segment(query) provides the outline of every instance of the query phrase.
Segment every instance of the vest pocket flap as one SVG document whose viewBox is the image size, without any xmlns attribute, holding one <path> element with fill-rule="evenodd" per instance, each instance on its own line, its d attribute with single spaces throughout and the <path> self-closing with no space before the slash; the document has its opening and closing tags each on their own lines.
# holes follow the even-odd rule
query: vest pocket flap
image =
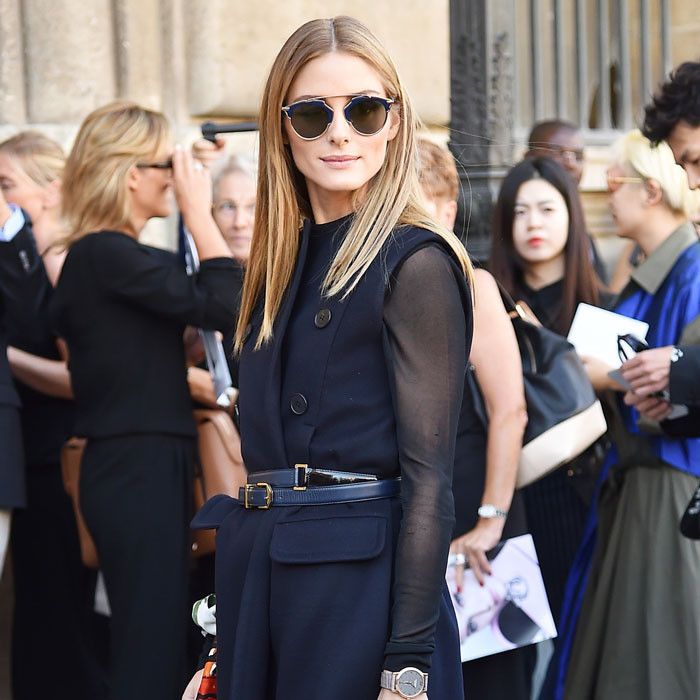
<svg viewBox="0 0 700 700">
<path fill-rule="evenodd" d="M 336 562 L 369 560 L 376 557 L 384 550 L 387 526 L 385 518 L 373 516 L 357 516 L 282 522 L 276 523 L 270 546 L 270 555 L 273 561 L 286 564 L 314 564 Z"/>
<path fill-rule="evenodd" d="M 191 529 L 213 529 L 218 528 L 226 517 L 234 510 L 240 508 L 238 501 L 224 494 L 218 494 L 207 501 L 195 515 L 190 524 Z"/>
</svg>

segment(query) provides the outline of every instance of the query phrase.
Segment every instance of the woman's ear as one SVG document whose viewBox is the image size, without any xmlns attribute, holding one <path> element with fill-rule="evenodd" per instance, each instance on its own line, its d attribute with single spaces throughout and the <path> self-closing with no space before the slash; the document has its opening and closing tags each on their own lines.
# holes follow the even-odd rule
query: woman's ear
<svg viewBox="0 0 700 700">
<path fill-rule="evenodd" d="M 62 183 L 61 179 L 57 178 L 52 181 L 44 190 L 42 206 L 46 210 L 54 209 L 60 205 L 61 191 L 61 187 Z"/>
<path fill-rule="evenodd" d="M 140 170 L 134 165 L 129 168 L 127 175 L 127 186 L 128 190 L 133 191 L 137 189 L 139 185 L 141 176 Z"/>
<path fill-rule="evenodd" d="M 401 119 L 400 114 L 398 108 L 392 108 L 389 113 L 389 120 L 390 124 L 388 138 L 387 140 L 390 141 L 394 139 L 398 133 L 400 127 Z"/>
<path fill-rule="evenodd" d="M 662 202 L 663 202 L 663 191 L 660 185 L 656 180 L 650 179 L 645 181 L 646 203 L 650 206 L 654 206 Z"/>
</svg>

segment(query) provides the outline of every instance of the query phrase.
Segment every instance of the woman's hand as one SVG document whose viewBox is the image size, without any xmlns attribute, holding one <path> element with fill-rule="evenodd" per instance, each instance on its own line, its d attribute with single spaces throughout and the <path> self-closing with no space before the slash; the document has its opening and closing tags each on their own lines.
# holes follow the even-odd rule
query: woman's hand
<svg viewBox="0 0 700 700">
<path fill-rule="evenodd" d="M 624 363 L 620 369 L 623 376 L 635 393 L 641 397 L 647 397 L 657 393 L 667 391 L 669 387 L 669 381 L 671 358 L 673 351 L 673 346 L 664 346 L 643 351 Z"/>
<path fill-rule="evenodd" d="M 204 167 L 209 168 L 225 154 L 226 142 L 221 138 L 217 137 L 216 142 L 213 143 L 205 139 L 200 139 L 195 142 L 192 147 L 192 156 L 201 163 Z"/>
<path fill-rule="evenodd" d="M 472 530 L 453 541 L 450 547 L 450 555 L 464 555 L 479 584 L 483 586 L 487 575 L 492 573 L 490 564 L 485 554 L 500 542 L 504 524 L 504 520 L 500 518 L 482 518 Z M 461 590 L 465 565 L 457 564 L 455 571 L 455 583 Z"/>
<path fill-rule="evenodd" d="M 201 684 L 202 679 L 204 671 L 202 670 L 197 671 L 189 683 L 182 696 L 182 700 L 195 700 L 196 698 L 197 692 Z"/>
<path fill-rule="evenodd" d="M 403 700 L 402 696 L 397 693 L 391 691 L 386 688 L 381 689 L 377 700 Z M 427 693 L 423 693 L 418 696 L 416 696 L 415 700 L 428 700 L 428 696 Z M 182 699 L 185 700 L 185 698 Z"/>
<path fill-rule="evenodd" d="M 191 221 L 201 218 L 210 218 L 212 202 L 212 185 L 210 173 L 200 162 L 195 160 L 191 154 L 183 149 L 180 145 L 176 145 L 173 155 L 173 170 L 175 193 L 178 207 L 189 226 Z"/>
<path fill-rule="evenodd" d="M 641 396 L 634 392 L 627 392 L 624 397 L 624 401 L 626 405 L 635 407 L 645 417 L 658 422 L 662 421 L 668 417 L 672 411 L 672 407 L 670 403 L 660 398 L 647 396 Z"/>
<path fill-rule="evenodd" d="M 624 391 L 624 388 L 612 379 L 608 374 L 613 368 L 605 362 L 593 356 L 581 356 L 581 360 L 588 375 L 590 381 L 596 392 L 601 392 L 607 390 L 620 391 Z"/>
</svg>

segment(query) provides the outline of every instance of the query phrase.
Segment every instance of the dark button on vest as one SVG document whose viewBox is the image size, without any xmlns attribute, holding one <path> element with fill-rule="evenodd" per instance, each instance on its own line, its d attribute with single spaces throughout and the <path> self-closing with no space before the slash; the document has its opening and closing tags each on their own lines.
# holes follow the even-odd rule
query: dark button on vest
<svg viewBox="0 0 700 700">
<path fill-rule="evenodd" d="M 326 327 L 330 322 L 332 315 L 330 309 L 323 308 L 317 312 L 314 319 L 314 323 L 317 328 L 322 329 Z"/>
<path fill-rule="evenodd" d="M 308 404 L 307 400 L 304 395 L 298 393 L 291 396 L 290 407 L 292 411 L 295 415 L 301 415 L 306 412 L 308 408 Z"/>
</svg>

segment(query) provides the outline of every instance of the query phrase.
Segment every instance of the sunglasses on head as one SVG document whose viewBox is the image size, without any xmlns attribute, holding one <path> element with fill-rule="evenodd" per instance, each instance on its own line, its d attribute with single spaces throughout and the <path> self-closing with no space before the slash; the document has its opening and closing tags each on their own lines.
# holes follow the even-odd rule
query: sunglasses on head
<svg viewBox="0 0 700 700">
<path fill-rule="evenodd" d="M 334 111 L 325 100 L 329 98 L 318 98 L 300 100 L 282 108 L 282 112 L 289 120 L 292 128 L 299 137 L 305 140 L 313 140 L 320 137 L 326 132 L 333 120 Z M 391 106 L 396 101 L 392 99 L 366 95 L 357 95 L 351 97 L 343 108 L 344 117 L 357 134 L 364 136 L 370 136 L 379 132 L 386 123 Z"/>
</svg>

